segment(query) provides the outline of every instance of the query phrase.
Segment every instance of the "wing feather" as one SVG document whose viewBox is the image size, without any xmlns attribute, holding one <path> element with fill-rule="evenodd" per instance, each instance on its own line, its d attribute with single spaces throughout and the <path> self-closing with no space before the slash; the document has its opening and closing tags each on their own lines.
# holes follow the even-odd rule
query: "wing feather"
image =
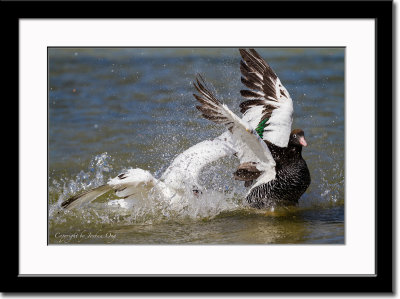
<svg viewBox="0 0 400 299">
<path fill-rule="evenodd" d="M 287 147 L 291 130 L 293 110 L 293 103 L 289 94 L 276 74 L 263 58 L 253 49 L 246 50 L 244 49 L 239 49 L 242 59 L 240 63 L 240 69 L 242 74 L 241 81 L 249 90 L 241 90 L 240 93 L 247 100 L 239 104 L 245 121 L 249 122 L 252 127 L 257 129 L 263 139 L 281 147 Z"/>
<path fill-rule="evenodd" d="M 255 130 L 252 129 L 249 123 L 245 122 L 232 112 L 226 105 L 221 103 L 207 88 L 203 78 L 198 77 L 194 85 L 201 94 L 200 96 L 195 96 L 196 99 L 200 98 L 201 99 L 200 103 L 202 104 L 199 109 L 202 113 L 204 117 L 217 123 L 225 124 L 225 126 L 232 134 L 235 147 L 238 151 L 238 157 L 241 163 L 253 162 L 258 171 L 261 171 L 271 180 L 275 178 L 275 162 L 265 142 L 260 137 Z"/>
</svg>

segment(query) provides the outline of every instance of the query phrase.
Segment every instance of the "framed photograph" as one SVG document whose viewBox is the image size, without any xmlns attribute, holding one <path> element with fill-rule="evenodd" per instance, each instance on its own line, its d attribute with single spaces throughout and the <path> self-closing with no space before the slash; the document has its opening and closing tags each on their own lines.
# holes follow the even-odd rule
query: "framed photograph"
<svg viewBox="0 0 400 299">
<path fill-rule="evenodd" d="M 19 114 L 19 200 L 6 200 L 7 248 L 11 263 L 3 273 L 2 291 L 143 292 L 392 292 L 392 209 L 391 156 L 383 154 L 382 147 L 393 145 L 381 136 L 392 132 L 392 117 L 382 106 L 392 99 L 391 41 L 392 21 L 392 1 L 347 2 L 262 2 L 98 2 L 93 12 L 91 2 L 2 2 L 2 23 L 14 33 L 11 49 L 3 49 L 18 74 L 6 78 L 7 85 L 16 85 Z M 251 19 L 239 12 L 251 10 Z M 236 13 L 226 13 L 226 4 Z M 157 291 L 145 283 L 157 284 Z M 152 9 L 155 5 L 160 11 L 159 16 Z"/>
</svg>

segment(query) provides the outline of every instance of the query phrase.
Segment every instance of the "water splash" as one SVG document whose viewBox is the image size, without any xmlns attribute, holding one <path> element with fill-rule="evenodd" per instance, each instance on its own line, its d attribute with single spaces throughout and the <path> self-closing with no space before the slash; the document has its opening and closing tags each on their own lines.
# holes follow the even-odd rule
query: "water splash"
<svg viewBox="0 0 400 299">
<path fill-rule="evenodd" d="M 87 190 L 97 187 L 105 183 L 104 173 L 109 173 L 113 169 L 111 164 L 112 158 L 106 152 L 95 156 L 92 160 L 91 160 L 87 171 L 82 170 L 72 179 L 63 178 L 59 181 L 54 179 L 49 185 L 49 213 L 50 217 L 60 208 L 62 202 L 71 196 L 81 192 Z"/>
</svg>

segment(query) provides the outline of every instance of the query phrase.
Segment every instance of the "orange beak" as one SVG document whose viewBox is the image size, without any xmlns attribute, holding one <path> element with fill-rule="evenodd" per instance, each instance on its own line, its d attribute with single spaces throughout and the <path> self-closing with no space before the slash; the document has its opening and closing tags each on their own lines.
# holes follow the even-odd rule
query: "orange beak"
<svg viewBox="0 0 400 299">
<path fill-rule="evenodd" d="M 304 137 L 300 137 L 299 140 L 299 141 L 301 145 L 306 147 L 307 145 L 307 143 Z"/>
</svg>

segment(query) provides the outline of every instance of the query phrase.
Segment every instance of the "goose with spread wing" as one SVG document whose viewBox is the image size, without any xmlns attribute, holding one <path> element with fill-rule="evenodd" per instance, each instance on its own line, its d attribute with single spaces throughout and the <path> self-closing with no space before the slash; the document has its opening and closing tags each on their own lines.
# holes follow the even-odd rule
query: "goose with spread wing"
<svg viewBox="0 0 400 299">
<path fill-rule="evenodd" d="M 296 205 L 301 196 L 307 189 L 311 181 L 310 174 L 306 163 L 302 156 L 302 147 L 307 145 L 304 135 L 304 131 L 300 129 L 291 130 L 293 110 L 293 102 L 288 92 L 276 74 L 260 55 L 253 49 L 248 50 L 239 49 L 242 59 L 240 65 L 242 75 L 241 81 L 249 89 L 241 90 L 241 94 L 246 100 L 240 104 L 242 119 L 233 113 L 226 105 L 221 103 L 209 90 L 200 74 L 195 85 L 199 95 L 193 94 L 201 105 L 196 107 L 204 117 L 216 123 L 223 124 L 231 133 L 234 145 L 241 163 L 234 174 L 234 178 L 245 182 L 245 186 L 251 187 L 245 198 L 251 206 L 258 208 L 268 208 L 280 205 Z"/>
<path fill-rule="evenodd" d="M 241 94 L 246 100 L 240 104 L 242 120 L 210 93 L 201 76 L 195 85 L 200 94 L 194 96 L 201 104 L 198 108 L 205 118 L 225 125 L 228 130 L 213 140 L 206 140 L 194 145 L 178 155 L 160 178 L 155 178 L 149 171 L 137 168 L 128 170 L 111 179 L 105 184 L 73 196 L 62 202 L 61 207 L 65 209 L 79 208 L 88 204 L 103 194 L 112 190 L 122 199 L 118 201 L 112 200 L 109 204 L 117 203 L 124 207 L 127 199 L 145 200 L 150 190 L 155 191 L 164 200 L 170 204 L 180 206 L 187 193 L 197 195 L 204 190 L 199 181 L 202 169 L 210 163 L 226 156 L 236 155 L 241 163 L 234 174 L 234 178 L 245 182 L 245 186 L 250 187 L 246 198 L 252 207 L 265 208 L 281 204 L 295 204 L 310 184 L 310 175 L 306 164 L 301 155 L 302 147 L 307 145 L 302 129 L 291 131 L 293 104 L 289 94 L 274 72 L 255 50 L 240 50 L 242 58 L 240 65 L 242 76 L 242 83 L 250 90 L 242 90 Z"/>
</svg>

